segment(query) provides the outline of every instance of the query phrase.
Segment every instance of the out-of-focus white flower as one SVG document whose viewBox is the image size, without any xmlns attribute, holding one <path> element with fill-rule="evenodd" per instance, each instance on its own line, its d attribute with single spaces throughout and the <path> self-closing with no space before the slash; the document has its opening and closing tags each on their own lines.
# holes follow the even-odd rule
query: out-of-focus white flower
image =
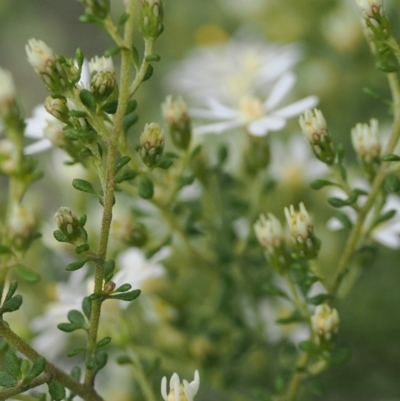
<svg viewBox="0 0 400 401">
<path fill-rule="evenodd" d="M 152 278 L 160 277 L 164 275 L 164 267 L 158 262 L 170 256 L 172 250 L 168 247 L 163 247 L 149 259 L 146 259 L 145 255 L 140 249 L 132 247 L 120 254 L 117 260 L 117 266 L 119 266 L 119 271 L 114 276 L 112 280 L 119 286 L 126 283 L 131 284 L 133 289 L 141 288 L 146 281 Z M 121 301 L 120 304 L 122 308 L 126 308 L 129 304 L 126 302 Z"/>
<path fill-rule="evenodd" d="M 369 162 L 380 155 L 381 146 L 378 139 L 379 131 L 379 125 L 378 120 L 374 119 L 370 119 L 370 125 L 361 123 L 356 124 L 356 125 L 351 131 L 351 136 L 353 147 L 356 152 L 361 158 L 367 162 Z"/>
<path fill-rule="evenodd" d="M 382 215 L 392 210 L 396 210 L 396 215 L 392 218 L 379 224 L 372 231 L 371 236 L 374 240 L 392 249 L 400 249 L 400 198 L 395 195 L 391 194 L 387 196 L 386 202 L 380 214 Z M 355 223 L 357 218 L 357 214 L 354 209 L 348 206 L 345 206 L 340 209 L 341 212 L 345 213 L 352 223 Z M 335 217 L 328 220 L 327 225 L 328 229 L 335 231 L 343 228 L 342 223 Z M 331 196 L 346 199 L 347 195 L 343 191 L 338 188 L 331 188 L 329 195 Z M 372 221 L 372 212 L 370 211 L 365 220 L 365 227 L 369 226 Z M 365 196 L 358 197 L 358 204 L 361 208 L 365 202 Z M 361 182 L 361 186 L 363 189 L 370 190 L 367 184 Z"/>
<path fill-rule="evenodd" d="M 269 171 L 272 177 L 276 179 L 278 183 L 294 190 L 296 190 L 303 185 L 327 174 L 329 170 L 327 166 L 313 156 L 310 146 L 300 135 L 292 136 L 286 144 L 279 138 L 275 138 L 271 142 L 271 163 L 269 167 Z"/>
<path fill-rule="evenodd" d="M 296 45 L 282 46 L 268 44 L 253 38 L 245 37 L 239 39 L 235 37 L 225 44 L 195 49 L 189 54 L 188 58 L 175 66 L 172 72 L 168 77 L 168 85 L 172 92 L 183 94 L 192 103 L 202 105 L 210 98 L 229 105 L 234 105 L 238 99 L 242 99 L 247 96 L 254 97 L 263 97 L 270 92 L 271 86 L 279 77 L 287 72 L 296 64 L 300 57 L 300 52 Z"/>
<path fill-rule="evenodd" d="M 161 393 L 164 401 L 193 401 L 194 398 L 198 391 L 200 383 L 200 378 L 198 370 L 196 370 L 194 376 L 194 380 L 190 383 L 184 379 L 181 384 L 178 374 L 176 373 L 173 374 L 170 380 L 169 389 L 169 394 L 167 391 L 167 378 L 164 376 L 161 383 Z"/>
<path fill-rule="evenodd" d="M 15 100 L 16 91 L 12 75 L 10 71 L 0 68 L 0 115 L 2 115 L 1 109 L 6 108 L 11 103 Z"/>
<path fill-rule="evenodd" d="M 311 321 L 314 332 L 318 335 L 318 341 L 323 340 L 329 341 L 333 334 L 337 333 L 340 320 L 339 315 L 336 309 L 332 308 L 327 304 L 322 304 L 317 306 L 314 313 L 311 318 Z"/>
<path fill-rule="evenodd" d="M 306 110 L 315 106 L 318 102 L 317 96 L 309 96 L 282 108 L 278 108 L 283 99 L 287 96 L 294 86 L 296 81 L 295 74 L 288 72 L 277 81 L 264 101 L 260 100 L 260 98 L 247 95 L 240 100 L 236 107 L 230 107 L 223 104 L 215 99 L 209 99 L 208 102 L 209 109 L 202 109 L 196 108 L 191 110 L 191 116 L 203 119 L 214 120 L 219 122 L 200 126 L 194 128 L 194 134 L 199 134 L 214 133 L 219 134 L 226 131 L 241 127 L 245 127 L 249 134 L 256 136 L 266 136 L 269 131 L 277 131 L 285 127 L 287 119 L 298 115 Z"/>
<path fill-rule="evenodd" d="M 53 50 L 45 43 L 42 40 L 30 39 L 25 47 L 28 59 L 28 61 L 38 74 L 46 72 L 49 66 L 56 60 L 57 56 Z"/>
<path fill-rule="evenodd" d="M 56 285 L 56 300 L 48 304 L 46 312 L 42 315 L 34 318 L 30 325 L 33 332 L 38 334 L 33 338 L 33 347 L 41 354 L 52 361 L 61 356 L 69 340 L 71 335 L 61 331 L 57 327 L 58 324 L 67 321 L 67 314 L 72 309 L 81 310 L 81 304 L 84 296 L 88 295 L 87 281 L 85 280 L 86 270 L 83 268 L 75 272 L 72 272 L 67 282 L 61 282 Z"/>
</svg>

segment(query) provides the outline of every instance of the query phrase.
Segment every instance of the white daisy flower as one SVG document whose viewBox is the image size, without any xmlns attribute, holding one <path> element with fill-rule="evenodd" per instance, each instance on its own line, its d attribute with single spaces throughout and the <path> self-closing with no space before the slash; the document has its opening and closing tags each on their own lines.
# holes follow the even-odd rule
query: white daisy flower
<svg viewBox="0 0 400 401">
<path fill-rule="evenodd" d="M 116 261 L 120 269 L 114 276 L 112 281 L 116 283 L 117 287 L 126 283 L 131 284 L 133 289 L 141 288 L 146 281 L 150 279 L 163 276 L 165 272 L 164 266 L 158 262 L 170 256 L 172 250 L 168 247 L 163 247 L 149 259 L 146 259 L 145 254 L 138 248 L 132 247 L 121 253 Z M 130 304 L 121 300 L 120 305 L 122 308 L 126 308 Z"/>
<path fill-rule="evenodd" d="M 200 382 L 200 378 L 198 370 L 196 370 L 194 376 L 194 380 L 190 383 L 184 379 L 181 384 L 178 374 L 174 373 L 171 378 L 169 387 L 170 389 L 169 393 L 167 393 L 167 378 L 164 376 L 161 383 L 161 392 L 162 396 L 165 401 L 193 401 L 194 397 L 197 393 L 199 388 Z"/>
<path fill-rule="evenodd" d="M 198 134 L 215 133 L 217 134 L 240 127 L 244 127 L 250 135 L 261 137 L 267 135 L 269 131 L 278 131 L 285 127 L 287 119 L 298 115 L 306 110 L 315 106 L 318 102 L 317 96 L 309 96 L 282 108 L 278 107 L 295 85 L 296 79 L 293 73 L 288 72 L 278 80 L 271 90 L 267 98 L 263 102 L 260 98 L 249 96 L 243 97 L 235 108 L 227 106 L 215 99 L 209 99 L 208 103 L 209 109 L 192 109 L 190 113 L 192 117 L 218 121 L 218 122 L 195 127 L 193 133 Z"/>
<path fill-rule="evenodd" d="M 188 100 L 195 104 L 204 104 L 206 99 L 212 98 L 225 104 L 230 104 L 231 100 L 241 99 L 245 96 L 253 96 L 258 93 L 262 96 L 270 90 L 271 84 L 288 71 L 296 64 L 300 57 L 300 53 L 297 45 L 280 46 L 265 43 L 246 36 L 245 38 L 234 38 L 225 44 L 195 49 L 189 55 L 187 59 L 180 62 L 169 75 L 167 85 L 170 91 L 185 95 Z"/>
</svg>

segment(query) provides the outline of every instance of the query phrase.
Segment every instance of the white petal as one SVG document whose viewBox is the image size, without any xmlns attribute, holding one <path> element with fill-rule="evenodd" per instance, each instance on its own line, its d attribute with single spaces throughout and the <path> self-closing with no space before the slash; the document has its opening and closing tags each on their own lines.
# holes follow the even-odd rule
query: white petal
<svg viewBox="0 0 400 401">
<path fill-rule="evenodd" d="M 274 85 L 268 98 L 264 105 L 265 110 L 270 110 L 276 107 L 282 100 L 288 94 L 295 84 L 296 78 L 294 74 L 290 72 L 288 72 L 280 78 L 278 82 Z"/>
<path fill-rule="evenodd" d="M 165 376 L 162 378 L 161 385 L 161 393 L 164 400 L 167 401 L 168 396 L 167 391 L 167 379 Z"/>
<path fill-rule="evenodd" d="M 380 227 L 377 229 L 372 233 L 372 237 L 378 242 L 388 247 L 393 249 L 397 249 L 400 248 L 400 233 L 398 232 L 394 232 L 390 230 L 385 230 L 385 227 Z"/>
<path fill-rule="evenodd" d="M 333 217 L 328 220 L 327 225 L 328 230 L 332 231 L 336 231 L 341 229 L 344 228 L 343 225 L 337 218 Z"/>
<path fill-rule="evenodd" d="M 243 122 L 239 120 L 235 120 L 233 121 L 229 121 L 211 124 L 204 125 L 197 127 L 196 126 L 193 130 L 193 134 L 195 135 L 210 134 L 208 133 L 220 134 L 226 131 L 228 131 L 232 129 L 237 128 L 243 125 Z"/>
<path fill-rule="evenodd" d="M 200 384 L 200 376 L 198 370 L 196 370 L 194 376 L 194 382 L 193 380 L 190 384 L 190 387 L 192 391 L 193 395 L 197 394 Z"/>
<path fill-rule="evenodd" d="M 149 259 L 150 262 L 155 264 L 164 259 L 168 258 L 172 253 L 172 251 L 170 247 L 164 246 Z"/>
<path fill-rule="evenodd" d="M 269 130 L 275 131 L 281 129 L 286 125 L 286 121 L 282 118 L 271 116 L 265 117 L 255 121 L 249 125 L 248 129 L 249 133 L 255 136 L 266 136 Z"/>
<path fill-rule="evenodd" d="M 318 103 L 319 100 L 317 96 L 309 96 L 304 98 L 276 111 L 275 110 L 273 114 L 276 116 L 287 118 L 299 115 L 306 110 L 315 107 Z"/>
<path fill-rule="evenodd" d="M 51 148 L 52 144 L 50 140 L 46 139 L 42 139 L 24 148 L 24 154 L 29 155 L 35 154 Z"/>
</svg>

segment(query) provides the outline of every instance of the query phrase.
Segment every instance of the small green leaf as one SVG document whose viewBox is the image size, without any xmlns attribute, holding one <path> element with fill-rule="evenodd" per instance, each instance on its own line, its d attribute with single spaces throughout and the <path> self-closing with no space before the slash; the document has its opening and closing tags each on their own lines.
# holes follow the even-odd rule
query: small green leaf
<svg viewBox="0 0 400 401">
<path fill-rule="evenodd" d="M 128 102 L 127 107 L 125 111 L 125 115 L 127 115 L 131 113 L 136 110 L 137 106 L 137 101 L 134 99 L 130 99 Z"/>
<path fill-rule="evenodd" d="M 110 57 L 115 55 L 121 52 L 122 48 L 123 47 L 117 46 L 116 46 L 108 49 L 104 52 L 104 57 Z"/>
<path fill-rule="evenodd" d="M 77 355 L 83 352 L 86 352 L 87 351 L 86 348 L 77 348 L 75 349 L 74 349 L 68 352 L 67 355 L 68 357 L 72 357 Z"/>
<path fill-rule="evenodd" d="M 137 71 L 138 69 L 139 71 L 139 63 L 140 63 L 138 50 L 137 49 L 136 47 L 132 45 L 131 51 L 132 61 Z"/>
<path fill-rule="evenodd" d="M 40 279 L 40 275 L 31 269 L 22 265 L 18 264 L 16 268 L 18 274 L 21 278 L 23 280 L 28 283 L 32 283 L 30 284 L 37 283 Z"/>
<path fill-rule="evenodd" d="M 161 58 L 160 57 L 158 54 L 151 54 L 149 55 L 145 58 L 146 63 L 147 62 L 156 62 L 160 61 Z"/>
<path fill-rule="evenodd" d="M 83 312 L 88 320 L 89 318 L 90 320 L 91 310 L 91 299 L 90 301 L 89 297 L 84 297 L 83 301 L 82 302 L 82 308 Z"/>
<path fill-rule="evenodd" d="M 40 375 L 45 369 L 46 365 L 46 361 L 44 357 L 40 356 L 34 360 L 32 367 L 29 373 L 29 375 L 33 375 L 33 377 L 36 377 Z"/>
<path fill-rule="evenodd" d="M 69 264 L 65 267 L 65 270 L 70 271 L 74 271 L 79 269 L 83 267 L 87 262 L 91 260 L 91 258 L 84 258 L 86 259 L 79 260 L 75 262 L 73 262 Z"/>
<path fill-rule="evenodd" d="M 71 373 L 71 377 L 74 379 L 79 382 L 81 378 L 82 374 L 82 371 L 80 367 L 76 366 L 72 368 Z"/>
<path fill-rule="evenodd" d="M 50 395 L 54 401 L 60 401 L 64 399 L 66 395 L 66 392 L 64 386 L 58 382 L 53 380 L 54 381 L 52 381 L 48 383 L 48 387 Z"/>
<path fill-rule="evenodd" d="M 309 354 L 319 354 L 321 351 L 319 347 L 313 342 L 308 340 L 307 340 L 299 343 L 299 348 L 303 351 Z"/>
<path fill-rule="evenodd" d="M 400 189 L 400 181 L 397 176 L 393 175 L 394 174 L 390 174 L 385 178 L 384 187 L 386 190 L 387 191 L 393 193 L 398 192 Z"/>
<path fill-rule="evenodd" d="M 315 190 L 318 190 L 324 187 L 332 185 L 334 185 L 336 184 L 332 182 L 327 180 L 326 180 L 319 179 L 315 180 L 310 183 L 310 187 Z"/>
<path fill-rule="evenodd" d="M 128 13 L 124 12 L 120 17 L 118 20 L 117 25 L 120 26 L 124 25 L 126 23 L 130 16 Z"/>
<path fill-rule="evenodd" d="M 263 290 L 264 290 L 266 294 L 273 296 L 280 296 L 286 298 L 288 298 L 287 294 L 285 292 L 271 284 L 267 284 L 263 285 Z"/>
<path fill-rule="evenodd" d="M 118 101 L 116 100 L 107 103 L 103 105 L 101 109 L 106 113 L 109 114 L 115 114 L 117 110 L 118 106 Z"/>
<path fill-rule="evenodd" d="M 16 291 L 18 287 L 18 282 L 16 280 L 12 280 L 9 286 L 9 287 L 8 291 L 4 300 L 4 302 L 6 302 L 11 299 L 14 294 Z"/>
<path fill-rule="evenodd" d="M 96 373 L 100 370 L 104 368 L 107 363 L 108 359 L 108 356 L 106 352 L 101 351 L 97 353 L 96 358 L 96 363 L 95 365 Z"/>
<path fill-rule="evenodd" d="M 89 245 L 87 244 L 83 244 L 81 245 L 80 245 L 75 248 L 75 252 L 78 254 L 80 254 L 89 250 Z"/>
<path fill-rule="evenodd" d="M 336 215 L 335 213 L 335 218 L 337 218 L 342 224 L 344 228 L 351 229 L 353 226 L 353 224 L 347 215 L 343 213 L 337 213 Z"/>
<path fill-rule="evenodd" d="M 129 357 L 125 355 L 120 355 L 122 356 L 117 357 L 116 362 L 121 365 L 127 364 L 131 364 L 132 362 L 132 361 Z"/>
<path fill-rule="evenodd" d="M 335 208 L 340 208 L 348 205 L 348 203 L 344 200 L 339 198 L 333 197 L 329 198 L 327 199 L 328 204 Z"/>
<path fill-rule="evenodd" d="M 126 301 L 132 301 L 137 298 L 138 298 L 141 292 L 140 288 L 132 291 L 118 294 L 114 294 L 108 297 L 111 299 L 116 299 Z"/>
<path fill-rule="evenodd" d="M 396 210 L 391 210 L 380 216 L 374 221 L 373 226 L 374 227 L 383 222 L 389 220 L 395 216 L 396 214 Z"/>
<path fill-rule="evenodd" d="M 81 179 L 74 179 L 72 183 L 72 186 L 76 189 L 80 191 L 89 193 L 93 194 L 98 195 L 96 191 L 94 189 L 91 183 L 85 180 Z"/>
<path fill-rule="evenodd" d="M 87 220 L 87 216 L 85 214 L 83 215 L 79 218 L 79 222 L 82 227 L 86 226 L 85 225 Z"/>
<path fill-rule="evenodd" d="M 59 230 L 55 230 L 53 233 L 54 238 L 59 242 L 64 242 L 68 243 L 70 242 L 68 238 Z"/>
<path fill-rule="evenodd" d="M 149 199 L 153 197 L 154 192 L 154 188 L 153 183 L 149 178 L 145 177 L 143 177 L 140 181 L 138 187 L 140 196 L 145 199 Z"/>
<path fill-rule="evenodd" d="M 80 311 L 76 310 L 70 310 L 67 316 L 69 321 L 74 324 L 83 327 L 87 326 L 86 325 L 86 321 L 83 315 Z"/>
<path fill-rule="evenodd" d="M 17 294 L 10 299 L 4 302 L 4 303 L 1 308 L 1 313 L 8 313 L 13 312 L 19 309 L 23 302 L 23 299 L 21 295 Z"/>
<path fill-rule="evenodd" d="M 69 117 L 78 118 L 84 118 L 88 117 L 88 115 L 85 111 L 75 110 L 70 110 L 68 111 L 68 115 Z"/>
<path fill-rule="evenodd" d="M 154 69 L 153 69 L 152 65 L 149 64 L 147 68 L 146 72 L 143 78 L 142 82 L 144 82 L 151 78 L 151 77 L 153 74 Z"/>
<path fill-rule="evenodd" d="M 293 323 L 300 322 L 304 321 L 304 317 L 297 311 L 294 311 L 289 317 L 278 319 L 276 321 L 277 324 L 289 324 Z"/>
<path fill-rule="evenodd" d="M 86 89 L 82 89 L 79 94 L 81 102 L 89 111 L 93 112 L 97 109 L 96 108 L 97 103 L 93 93 Z"/>
<path fill-rule="evenodd" d="M 124 117 L 123 122 L 124 131 L 126 132 L 135 124 L 136 124 L 139 119 L 139 116 L 135 113 L 130 113 Z"/>
<path fill-rule="evenodd" d="M 385 162 L 395 162 L 400 161 L 400 156 L 399 156 L 395 154 L 386 154 L 381 157 L 381 160 Z"/>
<path fill-rule="evenodd" d="M 8 351 L 5 356 L 7 370 L 10 375 L 14 377 L 13 378 L 17 380 L 21 379 L 22 375 L 22 373 L 20 367 L 20 359 L 16 356 L 14 352 L 10 351 Z"/>
<path fill-rule="evenodd" d="M 83 328 L 79 325 L 71 323 L 61 323 L 57 325 L 57 328 L 62 331 L 69 333 Z"/>
<path fill-rule="evenodd" d="M 67 139 L 71 140 L 75 140 L 79 139 L 84 140 L 90 140 L 95 138 L 96 136 L 96 132 L 94 131 L 89 131 L 81 130 L 70 127 L 64 129 L 64 134 Z"/>
<path fill-rule="evenodd" d="M 174 160 L 170 158 L 167 157 L 163 157 L 157 162 L 156 167 L 158 167 L 164 169 L 168 169 L 173 163 Z"/>
<path fill-rule="evenodd" d="M 123 167 L 130 162 L 131 158 L 128 156 L 123 156 L 117 161 L 116 166 L 116 171 L 118 171 Z"/>
<path fill-rule="evenodd" d="M 337 150 L 338 160 L 339 165 L 341 165 L 343 162 L 345 154 L 345 149 L 343 143 L 339 143 L 337 146 Z"/>
<path fill-rule="evenodd" d="M 133 287 L 129 284 L 127 283 L 122 285 L 113 291 L 116 293 L 119 292 L 124 292 L 128 291 Z"/>
<path fill-rule="evenodd" d="M 126 169 L 119 171 L 116 175 L 114 181 L 118 184 L 124 181 L 128 181 L 133 179 L 140 174 L 140 172 L 132 169 Z"/>
<path fill-rule="evenodd" d="M 96 347 L 96 348 L 100 348 L 105 346 L 111 342 L 111 337 L 106 337 L 101 340 L 97 342 Z"/>
<path fill-rule="evenodd" d="M 5 388 L 9 388 L 13 387 L 17 385 L 17 381 L 13 376 L 6 372 L 0 372 L 0 386 L 4 387 Z"/>
<path fill-rule="evenodd" d="M 307 303 L 314 305 L 318 305 L 326 302 L 332 297 L 328 294 L 319 294 L 310 298 L 307 298 Z"/>
<path fill-rule="evenodd" d="M 104 281 L 106 282 L 110 281 L 113 275 L 114 269 L 115 271 L 115 262 L 113 259 L 109 259 L 111 260 L 106 261 L 104 267 Z"/>
</svg>

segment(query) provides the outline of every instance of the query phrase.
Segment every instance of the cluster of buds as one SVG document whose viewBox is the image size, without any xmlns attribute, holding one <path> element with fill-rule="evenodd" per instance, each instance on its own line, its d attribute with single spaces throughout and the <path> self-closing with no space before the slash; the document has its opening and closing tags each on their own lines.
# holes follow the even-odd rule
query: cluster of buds
<svg viewBox="0 0 400 401">
<path fill-rule="evenodd" d="M 91 82 L 90 86 L 93 94 L 98 102 L 102 102 L 110 96 L 114 90 L 116 84 L 115 71 L 114 65 L 111 57 L 97 57 L 97 56 L 89 61 L 89 68 L 91 77 Z"/>
<path fill-rule="evenodd" d="M 267 219 L 262 213 L 254 226 L 255 232 L 258 240 L 265 250 L 266 256 L 272 267 L 277 269 L 280 272 L 284 272 L 288 265 L 288 254 L 285 245 L 285 240 L 282 226 L 280 222 L 273 214 L 269 213 Z"/>
<path fill-rule="evenodd" d="M 296 244 L 297 249 L 301 256 L 307 259 L 315 259 L 319 252 L 321 244 L 319 239 L 315 235 L 313 226 L 309 215 L 303 203 L 300 202 L 299 211 L 295 210 L 293 204 L 289 208 L 285 207 L 284 211 L 287 222 L 289 228 L 289 232 Z"/>
<path fill-rule="evenodd" d="M 299 123 L 301 127 L 303 135 L 310 144 L 315 155 L 319 160 L 329 165 L 333 164 L 335 157 L 335 153 L 332 140 L 328 133 L 325 119 L 321 111 L 317 109 L 307 110 L 299 119 Z"/>
<path fill-rule="evenodd" d="M 155 39 L 162 33 L 163 29 L 164 2 L 165 0 L 141 0 L 141 7 L 139 23 L 139 27 L 140 31 L 145 39 Z"/>
<path fill-rule="evenodd" d="M 327 304 L 322 304 L 317 306 L 313 315 L 311 318 L 312 327 L 317 337 L 317 343 L 323 345 L 329 343 L 332 339 L 333 335 L 335 335 L 338 331 L 339 321 L 340 323 L 339 315 L 336 309 L 332 308 Z"/>
<path fill-rule="evenodd" d="M 62 66 L 59 60 L 59 56 L 46 44 L 42 40 L 30 39 L 25 47 L 28 59 L 28 61 L 34 69 L 37 74 L 40 75 L 45 84 L 46 88 L 53 93 L 62 93 L 70 86 L 69 82 L 68 75 Z"/>
<path fill-rule="evenodd" d="M 142 133 L 140 137 L 140 141 L 141 147 L 140 154 L 143 161 L 146 166 L 151 167 L 155 166 L 160 159 L 162 155 L 164 147 L 164 135 L 163 131 L 158 124 L 153 122 L 146 124 Z"/>
<path fill-rule="evenodd" d="M 369 180 L 373 180 L 380 163 L 381 146 L 378 139 L 379 125 L 376 119 L 370 119 L 370 125 L 359 123 L 351 130 L 351 135 L 352 143 L 362 165 L 363 169 Z"/>
<path fill-rule="evenodd" d="M 162 112 L 163 116 L 169 127 L 170 131 L 171 138 L 173 142 L 178 148 L 185 149 L 189 147 L 191 140 L 191 120 L 188 113 L 188 108 L 186 103 L 181 96 L 174 102 L 170 94 L 162 105 Z"/>
<path fill-rule="evenodd" d="M 167 378 L 164 376 L 161 383 L 161 393 L 164 401 L 193 401 L 195 396 L 198 391 L 200 383 L 200 378 L 199 373 L 196 369 L 194 376 L 194 380 L 190 383 L 185 380 L 184 379 L 181 385 L 179 377 L 176 372 L 171 376 L 169 387 L 169 393 L 167 393 Z"/>
<path fill-rule="evenodd" d="M 31 243 L 37 236 L 35 228 L 35 220 L 31 212 L 23 206 L 15 203 L 12 207 L 11 212 L 8 223 L 8 236 L 10 241 L 14 248 L 18 250 L 23 251 L 28 249 Z"/>
<path fill-rule="evenodd" d="M 82 232 L 83 228 L 81 223 L 77 216 L 70 209 L 66 207 L 61 207 L 57 212 L 54 217 L 54 218 L 59 230 L 63 234 L 65 238 L 64 242 L 68 242 L 74 244 L 82 244 Z"/>
</svg>

